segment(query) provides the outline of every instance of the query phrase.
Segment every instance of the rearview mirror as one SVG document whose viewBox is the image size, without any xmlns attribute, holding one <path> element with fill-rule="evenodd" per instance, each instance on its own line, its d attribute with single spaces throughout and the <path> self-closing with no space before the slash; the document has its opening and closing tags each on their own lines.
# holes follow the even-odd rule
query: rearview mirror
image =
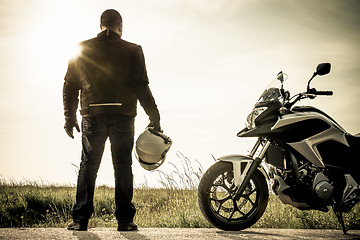
<svg viewBox="0 0 360 240">
<path fill-rule="evenodd" d="M 331 64 L 329 63 L 322 63 L 318 65 L 316 70 L 316 74 L 322 76 L 320 75 L 325 75 L 329 73 L 331 68 Z"/>
<path fill-rule="evenodd" d="M 317 66 L 316 73 L 315 71 L 313 75 L 308 82 L 307 89 L 308 92 L 310 88 L 310 83 L 315 76 L 318 75 L 325 75 L 329 73 L 331 68 L 331 64 L 329 63 L 321 63 Z"/>
<path fill-rule="evenodd" d="M 282 83 L 287 79 L 288 75 L 287 74 L 282 72 L 283 71 L 280 71 L 277 76 L 277 79 Z"/>
</svg>

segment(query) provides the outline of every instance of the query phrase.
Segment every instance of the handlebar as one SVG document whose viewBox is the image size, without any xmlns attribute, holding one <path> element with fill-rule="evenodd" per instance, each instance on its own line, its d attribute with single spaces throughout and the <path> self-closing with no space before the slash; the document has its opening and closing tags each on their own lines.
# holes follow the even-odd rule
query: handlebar
<svg viewBox="0 0 360 240">
<path fill-rule="evenodd" d="M 310 89 L 308 89 L 307 92 L 300 93 L 296 95 L 293 97 L 297 96 L 296 97 L 292 102 L 290 98 L 287 103 L 284 105 L 290 109 L 295 103 L 302 99 L 307 98 L 313 99 L 318 95 L 324 95 L 329 96 L 333 95 L 333 91 L 318 91 L 314 88 Z"/>
<path fill-rule="evenodd" d="M 333 95 L 333 91 L 318 91 L 314 88 L 310 88 L 312 89 L 308 89 L 306 93 L 316 95 L 326 95 L 330 96 Z"/>
<path fill-rule="evenodd" d="M 333 91 L 317 91 L 313 94 L 320 95 L 325 95 L 332 96 L 333 95 Z"/>
</svg>

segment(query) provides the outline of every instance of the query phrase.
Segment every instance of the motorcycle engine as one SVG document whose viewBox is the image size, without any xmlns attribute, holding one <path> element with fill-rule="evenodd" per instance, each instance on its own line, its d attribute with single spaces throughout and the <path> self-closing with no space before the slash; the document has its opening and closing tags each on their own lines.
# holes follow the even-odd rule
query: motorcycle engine
<svg viewBox="0 0 360 240">
<path fill-rule="evenodd" d="M 323 171 L 317 168 L 315 168 L 311 166 L 308 166 L 299 171 L 301 181 L 311 189 L 315 197 L 320 199 L 322 200 L 326 200 L 330 198 L 332 196 L 334 188 L 329 179 L 324 175 Z"/>
<path fill-rule="evenodd" d="M 281 172 L 277 172 L 274 177 L 273 191 L 280 199 L 284 204 L 289 204 L 294 206 L 299 209 L 303 210 L 308 209 L 314 209 L 324 211 L 328 211 L 329 201 L 333 195 L 334 191 L 334 187 L 329 179 L 325 175 L 322 169 L 317 168 L 312 166 L 305 166 L 299 171 L 300 175 L 299 177 L 301 184 L 297 186 L 295 186 L 286 180 L 288 179 Z"/>
<path fill-rule="evenodd" d="M 329 199 L 332 195 L 334 190 L 334 188 L 331 184 L 329 179 L 325 176 L 323 172 L 315 172 L 314 169 L 308 169 L 308 171 L 303 171 L 301 172 L 303 182 L 306 179 L 308 183 L 307 185 L 313 184 L 312 185 L 312 190 L 316 197 L 321 198 L 319 199 L 325 200 Z M 312 179 L 311 180 L 311 181 L 308 180 Z"/>
<path fill-rule="evenodd" d="M 313 183 L 313 190 L 317 197 L 318 197 L 324 200 L 328 199 L 332 196 L 334 187 L 333 187 L 329 181 L 329 179 L 321 172 L 320 172 L 316 174 Z"/>
</svg>

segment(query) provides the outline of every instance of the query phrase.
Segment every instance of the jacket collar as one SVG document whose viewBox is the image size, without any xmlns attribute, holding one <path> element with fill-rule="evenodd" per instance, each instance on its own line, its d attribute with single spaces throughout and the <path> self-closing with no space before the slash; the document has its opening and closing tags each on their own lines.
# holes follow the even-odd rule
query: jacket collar
<svg viewBox="0 0 360 240">
<path fill-rule="evenodd" d="M 105 30 L 101 32 L 97 35 L 97 38 L 102 39 L 120 39 L 120 35 L 115 32 L 111 30 L 107 29 L 108 30 Z"/>
</svg>

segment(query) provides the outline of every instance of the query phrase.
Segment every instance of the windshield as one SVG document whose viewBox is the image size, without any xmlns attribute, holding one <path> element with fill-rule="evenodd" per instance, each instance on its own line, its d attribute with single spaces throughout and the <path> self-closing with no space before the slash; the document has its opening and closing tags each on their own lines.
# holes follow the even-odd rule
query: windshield
<svg viewBox="0 0 360 240">
<path fill-rule="evenodd" d="M 280 90 L 282 86 L 282 83 L 286 80 L 287 76 L 287 74 L 280 72 L 275 79 L 273 79 L 262 94 L 258 100 L 258 104 L 260 102 L 269 102 L 279 100 L 282 96 Z"/>
</svg>

